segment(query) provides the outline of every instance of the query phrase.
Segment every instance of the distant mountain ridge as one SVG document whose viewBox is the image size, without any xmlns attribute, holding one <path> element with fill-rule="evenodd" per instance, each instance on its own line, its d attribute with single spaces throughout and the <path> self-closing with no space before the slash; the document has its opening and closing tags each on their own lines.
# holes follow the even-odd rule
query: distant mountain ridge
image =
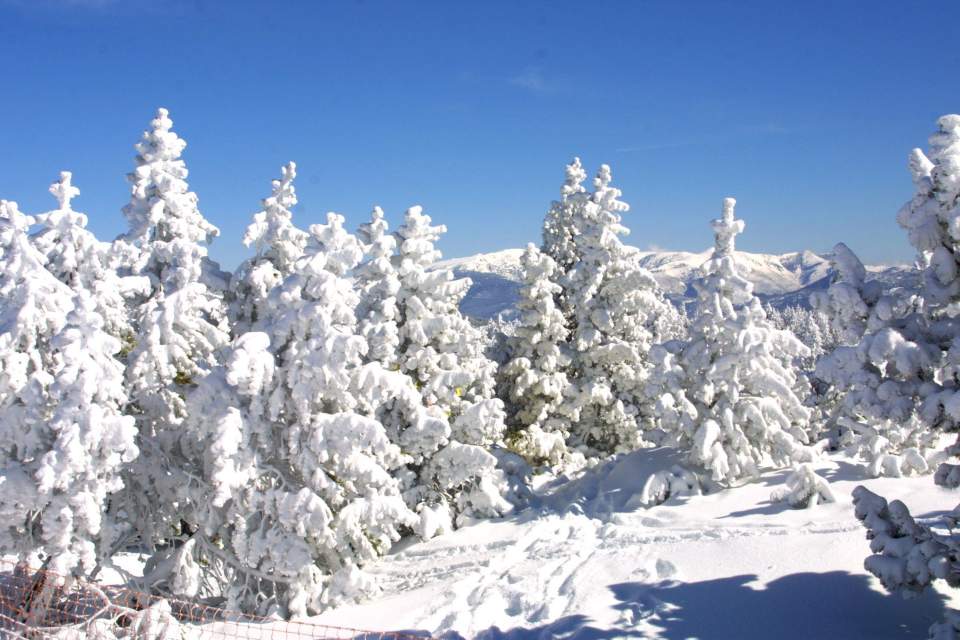
<svg viewBox="0 0 960 640">
<path fill-rule="evenodd" d="M 734 257 L 744 276 L 752 282 L 759 297 L 776 307 L 807 306 L 810 293 L 827 287 L 833 274 L 829 254 L 820 255 L 810 251 L 770 254 L 738 251 Z M 488 319 L 512 310 L 518 297 L 523 249 L 507 249 L 499 251 L 440 261 L 436 266 L 452 268 L 458 276 L 470 277 L 474 283 L 461 305 L 462 311 L 470 317 Z M 690 284 L 700 276 L 699 269 L 711 256 L 712 248 L 699 253 L 678 251 L 647 251 L 631 248 L 637 255 L 640 264 L 651 272 L 669 297 L 679 303 L 695 296 Z M 881 280 L 892 286 L 909 286 L 917 281 L 917 271 L 911 266 L 868 266 L 869 278 Z"/>
</svg>

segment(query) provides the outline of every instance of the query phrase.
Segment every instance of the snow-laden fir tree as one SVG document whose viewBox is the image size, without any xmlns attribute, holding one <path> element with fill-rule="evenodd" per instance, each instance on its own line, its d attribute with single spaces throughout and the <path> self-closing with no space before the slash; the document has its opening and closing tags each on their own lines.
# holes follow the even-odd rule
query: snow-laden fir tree
<svg viewBox="0 0 960 640">
<path fill-rule="evenodd" d="M 404 221 L 396 233 L 399 249 L 395 261 L 401 284 L 397 296 L 400 315 L 400 367 L 419 383 L 427 406 L 436 406 L 454 418 L 462 414 L 468 405 L 491 398 L 493 394 L 495 365 L 484 356 L 480 334 L 459 311 L 459 304 L 472 282 L 467 278 L 455 279 L 448 268 L 432 268 L 441 255 L 434 244 L 447 229 L 444 225 L 431 226 L 431 218 L 423 213 L 421 207 L 415 206 L 406 211 Z M 490 424 L 492 431 L 483 438 L 484 443 L 494 442 L 500 435 L 497 424 Z"/>
<path fill-rule="evenodd" d="M 939 131 L 930 138 L 930 156 L 915 148 L 908 160 L 916 192 L 897 214 L 898 223 L 907 230 L 911 244 L 917 249 L 920 265 L 924 265 L 921 292 L 890 291 L 881 296 L 866 292 L 860 295 L 869 308 L 865 332 L 855 345 L 840 347 L 819 362 L 816 377 L 832 385 L 842 399 L 837 419 L 839 444 L 864 460 L 871 474 L 894 476 L 928 472 L 938 456 L 936 451 L 940 433 L 954 429 L 960 416 L 960 402 L 955 394 L 957 367 L 960 363 L 960 328 L 951 308 L 960 298 L 960 282 L 957 278 L 957 253 L 960 249 L 957 201 L 960 181 L 960 116 L 943 116 L 939 121 Z"/>
<path fill-rule="evenodd" d="M 137 342 L 129 355 L 126 376 L 132 411 L 136 415 L 141 455 L 131 469 L 122 498 L 114 501 L 115 507 L 125 513 L 145 545 L 177 533 L 179 519 L 176 514 L 178 490 L 184 480 L 176 471 L 180 465 L 179 442 L 187 415 L 186 396 L 200 378 L 218 363 L 218 353 L 229 341 L 222 292 L 216 288 L 216 270 L 207 259 L 206 245 L 219 231 L 200 214 L 197 195 L 190 191 L 186 180 L 188 171 L 180 156 L 186 144 L 173 130 L 167 110 L 161 108 L 137 145 L 136 168 L 127 178 L 131 185 L 131 201 L 122 209 L 130 224 L 129 241 L 139 250 L 138 274 L 150 279 L 151 291 L 137 307 L 132 321 Z"/>
<path fill-rule="evenodd" d="M 559 274 L 567 274 L 579 260 L 580 254 L 576 245 L 576 238 L 581 230 L 579 226 L 582 216 L 582 209 L 590 199 L 583 184 L 587 176 L 579 158 L 575 157 L 565 170 L 565 180 L 561 190 L 561 199 L 553 202 L 545 217 L 543 227 L 543 241 L 542 250 L 555 261 Z M 564 292 L 558 294 L 566 312 Z"/>
<path fill-rule="evenodd" d="M 957 387 L 957 367 L 960 362 L 960 328 L 955 319 L 955 307 L 960 298 L 958 259 L 960 252 L 960 115 L 945 115 L 938 120 L 938 131 L 931 136 L 929 155 L 915 148 L 908 159 L 915 187 L 914 197 L 898 212 L 897 220 L 908 232 L 910 242 L 918 251 L 921 265 L 925 265 L 921 295 L 910 313 L 900 313 L 888 328 L 864 336 L 855 352 L 867 362 L 858 371 L 853 365 L 847 378 L 878 390 L 868 407 L 872 411 L 870 426 L 893 424 L 876 436 L 902 448 L 899 455 L 878 451 L 887 460 L 878 465 L 879 471 L 896 475 L 906 470 L 924 470 L 932 456 L 925 455 L 927 446 L 933 447 L 941 430 L 955 430 L 960 413 L 960 394 Z M 935 579 L 943 579 L 949 586 L 960 587 L 960 549 L 954 536 L 941 534 L 927 525 L 916 522 L 905 505 L 896 499 L 890 503 L 861 486 L 854 490 L 855 513 L 867 529 L 872 555 L 865 560 L 865 568 L 878 577 L 887 589 L 910 597 L 924 591 Z M 960 612 L 949 611 L 944 622 L 931 625 L 928 637 L 938 640 L 954 640 L 960 636 Z M 935 483 L 948 487 L 960 487 L 960 465 L 942 463 L 935 474 Z M 946 518 L 949 529 L 955 529 L 960 521 L 958 506 Z M 906 421 L 889 417 L 908 403 L 912 404 Z M 948 448 L 949 455 L 959 455 L 959 443 Z"/>
<path fill-rule="evenodd" d="M 240 335 L 257 322 L 271 290 L 292 273 L 295 263 L 303 254 L 308 234 L 295 226 L 292 221 L 292 208 L 298 203 L 293 182 L 296 176 L 296 166 L 294 162 L 290 162 L 281 169 L 281 178 L 272 181 L 271 195 L 262 200 L 263 209 L 256 213 L 243 238 L 244 246 L 255 248 L 256 254 L 242 263 L 231 281 L 231 296 L 230 315 L 234 335 Z"/>
<path fill-rule="evenodd" d="M 619 237 L 630 232 L 621 222 L 621 214 L 630 208 L 619 199 L 621 191 L 611 185 L 612 178 L 609 166 L 602 165 L 594 181 L 594 192 L 579 191 L 575 184 L 565 185 L 566 207 L 570 207 L 573 227 L 573 245 L 576 261 L 568 272 L 558 275 L 565 292 L 559 297 L 569 306 L 572 354 L 572 379 L 580 394 L 574 404 L 580 417 L 572 427 L 571 443 L 590 452 L 608 453 L 635 449 L 642 441 L 641 432 L 653 428 L 652 401 L 644 395 L 650 368 L 648 353 L 652 345 L 663 341 L 676 311 L 666 300 L 651 273 L 638 265 L 635 252 L 627 248 Z"/>
<path fill-rule="evenodd" d="M 374 583 L 360 569 L 387 551 L 403 529 L 413 529 L 419 520 L 404 502 L 396 475 L 409 459 L 391 440 L 382 423 L 370 415 L 378 408 L 376 399 L 359 397 L 365 341 L 356 331 L 355 308 L 359 299 L 347 276 L 362 257 L 359 241 L 344 230 L 342 216 L 329 213 L 327 224 L 311 226 L 306 250 L 283 281 L 272 288 L 253 331 L 236 338 L 226 363 L 204 379 L 191 397 L 189 427 L 183 446 L 191 467 L 182 500 L 193 507 L 190 518 L 200 526 L 185 546 L 168 552 L 151 565 L 153 586 L 185 595 L 225 596 L 232 607 L 263 613 L 275 606 L 284 615 L 302 616 L 371 591 Z M 391 375 L 419 400 L 407 376 L 381 370 L 383 375 Z"/>
<path fill-rule="evenodd" d="M 843 243 L 838 243 L 833 249 L 830 259 L 833 274 L 827 291 L 818 291 L 811 294 L 810 301 L 812 307 L 827 317 L 843 344 L 851 345 L 856 344 L 867 329 L 868 320 L 872 308 L 879 298 L 880 291 L 878 286 L 867 287 L 866 278 L 866 268 L 856 255 Z"/>
<path fill-rule="evenodd" d="M 505 387 L 504 395 L 507 399 L 508 423 L 511 432 L 508 438 L 512 449 L 533 462 L 554 465 L 561 463 L 567 454 L 566 441 L 571 429 L 571 421 L 577 418 L 576 411 L 570 411 L 575 392 L 567 377 L 570 359 L 566 351 L 569 334 L 563 315 L 555 302 L 562 288 L 554 282 L 556 264 L 550 256 L 529 243 L 521 259 L 523 281 L 517 306 L 519 323 L 508 343 L 510 358 L 499 374 Z"/>
<path fill-rule="evenodd" d="M 114 266 L 114 246 L 100 241 L 87 228 L 87 215 L 73 210 L 70 202 L 81 193 L 73 184 L 71 172 L 62 171 L 58 181 L 51 185 L 49 191 L 58 201 L 58 208 L 35 217 L 42 228 L 32 236 L 33 243 L 44 257 L 46 268 L 56 277 L 74 291 L 83 290 L 89 292 L 98 314 L 102 317 L 105 331 L 123 340 L 126 349 L 133 341 L 125 295 L 133 296 L 143 290 L 139 278 L 120 278 Z"/>
<path fill-rule="evenodd" d="M 63 328 L 70 308 L 72 292 L 44 268 L 44 257 L 30 242 L 28 232 L 35 219 L 20 212 L 16 202 L 0 200 L 0 346 L 0 480 L 0 515 L 4 523 L 0 531 L 0 550 L 6 553 L 28 554 L 38 548 L 43 534 L 40 521 L 42 504 L 38 496 L 34 474 L 48 448 L 50 431 L 47 425 L 55 408 L 51 390 L 60 360 L 56 357 L 52 342 Z"/>
<path fill-rule="evenodd" d="M 360 225 L 358 236 L 363 245 L 366 258 L 356 269 L 355 281 L 359 291 L 360 301 L 357 307 L 360 334 L 366 339 L 368 346 L 367 361 L 378 362 L 388 368 L 397 368 L 398 349 L 400 341 L 397 321 L 400 316 L 396 298 L 400 288 L 400 281 L 392 259 L 396 249 L 396 240 L 388 231 L 388 224 L 380 207 L 374 207 L 370 221 Z"/>
<path fill-rule="evenodd" d="M 433 245 L 446 228 L 442 225 L 434 226 L 418 205 L 407 210 L 404 222 L 397 230 L 398 252 L 394 259 L 401 286 L 397 294 L 400 369 L 414 380 L 431 415 L 449 421 L 451 429 L 449 441 L 419 469 L 414 488 L 406 493 L 411 504 L 428 505 L 446 514 L 495 515 L 508 508 L 499 494 L 502 489 L 493 457 L 485 448 L 501 439 L 505 427 L 502 401 L 493 397 L 495 364 L 484 355 L 482 335 L 460 312 L 458 305 L 471 284 L 468 278 L 455 280 L 450 269 L 434 267 L 441 254 Z"/>
<path fill-rule="evenodd" d="M 686 397 L 696 406 L 696 419 L 678 423 L 687 430 L 673 435 L 688 454 L 690 462 L 708 472 L 713 480 L 727 484 L 756 475 L 763 466 L 782 466 L 809 459 L 809 410 L 802 404 L 803 382 L 794 367 L 794 360 L 808 350 L 792 333 L 774 328 L 768 320 L 759 301 L 753 294 L 753 286 L 739 274 L 734 257 L 736 236 L 744 230 L 744 221 L 734 219 L 735 199 L 725 198 L 721 218 L 712 222 L 715 238 L 713 257 L 703 266 L 704 277 L 694 284 L 698 294 L 697 312 L 691 328 L 690 342 L 683 351 L 682 362 L 688 387 Z"/>
<path fill-rule="evenodd" d="M 21 504 L 29 505 L 29 512 L 18 516 L 19 523 L 32 520 L 33 528 L 27 528 L 24 542 L 33 547 L 32 552 L 46 556 L 46 567 L 58 575 L 89 574 L 117 551 L 116 542 L 126 524 L 115 522 L 107 510 L 109 496 L 122 488 L 121 471 L 137 456 L 135 419 L 122 413 L 127 401 L 122 365 L 113 355 L 120 351 L 121 342 L 105 331 L 105 323 L 91 294 L 81 288 L 76 295 L 64 328 L 51 339 L 50 345 L 58 362 L 49 391 L 50 411 L 45 423 L 35 425 L 31 445 L 35 455 L 6 467 L 4 475 L 19 476 L 18 486 Z"/>
</svg>

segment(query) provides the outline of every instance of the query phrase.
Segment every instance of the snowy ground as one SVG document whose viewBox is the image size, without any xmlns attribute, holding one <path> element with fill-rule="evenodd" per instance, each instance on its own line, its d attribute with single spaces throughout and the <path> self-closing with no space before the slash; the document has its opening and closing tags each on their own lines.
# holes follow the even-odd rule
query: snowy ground
<svg viewBox="0 0 960 640">
<path fill-rule="evenodd" d="M 539 485 L 531 507 L 507 519 L 478 523 L 432 541 L 396 549 L 377 569 L 386 590 L 378 600 L 329 611 L 315 620 L 327 624 L 373 629 L 412 630 L 455 638 L 765 638 L 872 639 L 925 637 L 928 626 L 941 618 L 945 607 L 960 607 L 960 598 L 944 590 L 909 602 L 888 594 L 862 567 L 868 548 L 863 529 L 854 517 L 849 493 L 859 483 L 890 499 L 902 498 L 921 520 L 935 520 L 960 499 L 957 493 L 936 487 L 930 477 L 899 479 L 866 479 L 861 468 L 842 458 L 820 463 L 820 473 L 830 480 L 839 502 L 799 511 L 768 500 L 772 490 L 781 485 L 785 472 L 768 473 L 758 481 L 736 489 L 646 509 L 631 500 L 651 471 L 670 466 L 671 451 L 643 451 L 619 458 L 574 479 L 550 480 Z"/>
</svg>

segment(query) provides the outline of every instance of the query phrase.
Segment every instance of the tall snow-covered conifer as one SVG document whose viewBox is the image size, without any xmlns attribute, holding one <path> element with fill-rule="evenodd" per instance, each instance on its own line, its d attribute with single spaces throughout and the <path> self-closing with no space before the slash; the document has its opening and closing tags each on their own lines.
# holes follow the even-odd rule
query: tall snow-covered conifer
<svg viewBox="0 0 960 640">
<path fill-rule="evenodd" d="M 556 264 L 551 257 L 529 244 L 521 259 L 523 282 L 517 307 L 520 314 L 519 325 L 509 343 L 510 358 L 500 374 L 506 387 L 505 395 L 508 399 L 508 424 L 512 431 L 511 444 L 516 451 L 531 461 L 559 464 L 567 453 L 566 441 L 571 429 L 571 421 L 577 419 L 576 411 L 571 411 L 571 401 L 575 393 L 567 377 L 570 360 L 566 345 L 569 335 L 563 315 L 555 302 L 562 288 L 551 280 L 555 277 Z"/>
<path fill-rule="evenodd" d="M 907 231 L 910 242 L 917 250 L 923 274 L 920 294 L 893 290 L 881 295 L 864 292 L 860 297 L 871 303 L 865 333 L 853 346 L 841 346 L 819 363 L 816 375 L 842 393 L 841 415 L 836 419 L 842 430 L 839 443 L 866 461 L 870 474 L 895 476 L 929 472 L 941 431 L 953 430 L 960 420 L 960 401 L 955 391 L 960 355 L 960 325 L 951 310 L 960 299 L 960 279 L 958 275 L 960 248 L 960 213 L 957 202 L 960 191 L 960 116 L 950 115 L 938 119 L 939 130 L 931 136 L 929 156 L 914 148 L 908 162 L 915 187 L 914 197 L 899 210 L 896 221 Z"/>
<path fill-rule="evenodd" d="M 116 543 L 126 526 L 125 522 L 116 522 L 114 513 L 107 513 L 107 498 L 122 488 L 121 471 L 138 455 L 134 417 L 122 415 L 127 399 L 123 378 L 123 366 L 114 356 L 121 348 L 121 342 L 104 330 L 105 323 L 91 294 L 82 288 L 74 298 L 74 306 L 62 331 L 52 338 L 51 345 L 60 362 L 50 389 L 52 412 L 39 440 L 46 451 L 40 458 L 25 466 L 36 481 L 36 509 L 42 534 L 39 548 L 51 559 L 47 567 L 61 575 L 73 573 L 88 574 L 117 551 Z"/>
<path fill-rule="evenodd" d="M 54 373 L 60 365 L 52 344 L 54 338 L 63 328 L 70 308 L 71 291 L 44 268 L 44 258 L 29 241 L 28 232 L 34 220 L 20 212 L 16 202 L 0 200 L 0 348 L 0 465 L 0 513 L 4 524 L 0 532 L 0 549 L 9 553 L 27 554 L 40 547 L 42 534 L 40 519 L 44 503 L 36 487 L 35 473 L 49 445 L 49 422 L 55 408 L 50 390 L 54 382 Z"/>
<path fill-rule="evenodd" d="M 494 457 L 484 449 L 501 439 L 505 427 L 502 401 L 493 397 L 495 364 L 484 356 L 481 334 L 460 312 L 458 304 L 470 286 L 469 279 L 455 280 L 449 268 L 432 268 L 440 255 L 433 245 L 446 228 L 442 225 L 434 226 L 418 205 L 407 210 L 404 222 L 396 232 L 399 248 L 395 261 L 400 279 L 398 295 L 400 349 L 399 354 L 400 369 L 413 378 L 430 413 L 435 417 L 448 420 L 451 427 L 450 440 L 420 467 L 414 490 L 407 493 L 410 502 L 437 506 L 440 511 L 476 515 L 495 515 L 508 508 L 500 496 Z"/>
<path fill-rule="evenodd" d="M 564 224 L 571 225 L 574 261 L 567 272 L 558 276 L 564 291 L 559 297 L 567 306 L 571 333 L 573 381 L 581 395 L 575 404 L 580 416 L 572 428 L 572 443 L 591 451 L 606 453 L 632 450 L 642 442 L 641 432 L 653 427 L 652 402 L 645 395 L 646 381 L 650 372 L 649 349 L 664 339 L 676 311 L 666 300 L 652 275 L 637 264 L 635 254 L 624 245 L 619 237 L 630 232 L 621 222 L 621 214 L 630 208 L 620 200 L 621 192 L 611 185 L 612 176 L 608 165 L 602 165 L 594 182 L 594 192 L 585 192 L 579 185 L 581 171 L 576 160 L 569 168 L 561 210 L 568 211 Z M 567 253 L 566 245 L 560 242 L 561 256 Z M 554 247 L 546 253 L 558 253 Z"/>
<path fill-rule="evenodd" d="M 387 551 L 403 528 L 414 528 L 417 518 L 404 502 L 395 474 L 408 460 L 374 416 L 375 403 L 358 395 L 366 343 L 356 332 L 355 308 L 359 300 L 347 276 L 362 257 L 359 241 L 344 230 L 342 216 L 330 213 L 326 224 L 312 226 L 305 250 L 285 279 L 273 287 L 253 330 L 236 338 L 227 363 L 205 378 L 192 396 L 188 453 L 192 470 L 183 495 L 201 529 L 192 536 L 190 549 L 170 551 L 157 575 L 172 590 L 191 595 L 225 595 L 234 606 L 261 612 L 273 602 L 287 615 L 308 615 L 332 604 L 368 593 L 375 585 L 360 569 Z M 393 371 L 403 383 L 407 378 Z"/>
<path fill-rule="evenodd" d="M 199 379 L 217 364 L 218 353 L 229 339 L 217 270 L 207 259 L 206 245 L 219 231 L 200 214 L 197 196 L 188 189 L 186 164 L 180 157 L 186 143 L 173 132 L 167 110 L 161 108 L 138 144 L 135 171 L 127 176 L 131 186 L 131 201 L 122 209 L 131 226 L 127 237 L 139 251 L 138 273 L 151 279 L 151 291 L 136 309 L 133 321 L 137 342 L 129 356 L 126 374 L 130 397 L 139 432 L 141 453 L 116 508 L 124 510 L 146 543 L 169 536 L 177 526 L 176 495 L 184 479 L 178 475 L 179 460 L 178 445 L 187 415 L 186 396 Z"/>
<path fill-rule="evenodd" d="M 691 462 L 707 470 L 715 481 L 730 483 L 756 474 L 765 465 L 781 466 L 809 459 L 809 413 L 799 394 L 803 382 L 794 370 L 793 359 L 809 351 L 792 333 L 772 328 L 750 282 L 739 275 L 734 259 L 735 237 L 744 230 L 744 221 L 734 219 L 735 199 L 726 197 L 723 204 L 723 216 L 712 223 L 716 241 L 713 256 L 704 266 L 704 277 L 694 285 L 698 293 L 697 315 L 691 328 L 690 342 L 681 357 L 689 387 L 687 395 L 696 407 L 697 415 L 681 438 L 686 444 Z"/>
</svg>

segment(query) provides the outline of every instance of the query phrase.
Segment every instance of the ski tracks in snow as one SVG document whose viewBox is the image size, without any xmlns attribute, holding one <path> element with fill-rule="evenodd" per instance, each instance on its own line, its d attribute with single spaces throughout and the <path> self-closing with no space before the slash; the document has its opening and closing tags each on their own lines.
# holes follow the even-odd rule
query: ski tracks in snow
<svg viewBox="0 0 960 640">
<path fill-rule="evenodd" d="M 517 539 L 493 540 L 472 545 L 416 546 L 393 557 L 379 569 L 386 594 L 434 586 L 438 590 L 430 607 L 426 608 L 415 626 L 430 630 L 437 635 L 454 632 L 469 638 L 490 628 L 493 620 L 502 628 L 527 628 L 545 625 L 581 611 L 584 603 L 611 596 L 607 588 L 616 578 L 609 573 L 621 565 L 623 554 L 630 554 L 629 566 L 641 568 L 622 578 L 653 585 L 678 578 L 676 566 L 664 554 L 664 544 L 705 542 L 762 536 L 834 534 L 860 529 L 857 522 L 812 522 L 800 527 L 774 526 L 718 526 L 704 522 L 700 528 L 687 521 L 681 528 L 649 518 L 635 518 L 628 514 L 616 514 L 610 522 L 573 512 L 543 514 L 529 521 L 504 522 L 490 526 L 510 526 L 525 529 Z M 658 611 L 663 603 L 649 601 L 642 606 L 621 607 L 620 625 L 631 628 Z"/>
<path fill-rule="evenodd" d="M 583 516 L 569 517 L 550 516 L 535 522 L 525 534 L 499 553 L 491 554 L 468 574 L 462 576 L 442 593 L 435 607 L 425 617 L 422 625 L 439 633 L 454 629 L 469 636 L 488 627 L 490 619 L 503 619 L 504 612 L 517 627 L 546 623 L 573 612 L 578 602 L 577 589 L 582 582 L 590 583 L 589 570 L 593 557 L 602 551 L 599 534 L 602 524 Z"/>
</svg>

